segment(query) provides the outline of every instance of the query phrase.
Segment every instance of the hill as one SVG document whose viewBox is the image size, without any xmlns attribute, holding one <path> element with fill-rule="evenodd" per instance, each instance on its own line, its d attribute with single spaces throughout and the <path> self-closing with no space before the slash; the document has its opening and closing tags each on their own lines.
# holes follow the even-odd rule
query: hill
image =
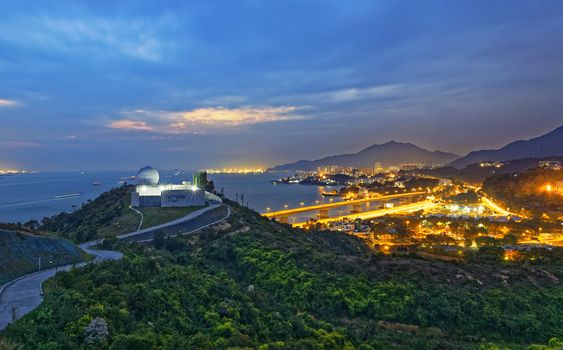
<svg viewBox="0 0 563 350">
<path fill-rule="evenodd" d="M 275 166 L 270 170 L 313 170 L 320 166 L 327 166 L 334 165 L 346 167 L 367 168 L 373 167 L 375 162 L 381 162 L 383 166 L 397 165 L 407 163 L 420 163 L 445 164 L 459 157 L 454 154 L 438 151 L 429 151 L 409 143 L 402 143 L 391 141 L 380 145 L 376 144 L 369 147 L 357 153 L 336 155 L 312 161 L 308 160 L 303 160 L 293 163 Z"/>
<path fill-rule="evenodd" d="M 40 236 L 22 232 L 3 229 L 0 229 L 0 285 L 19 276 L 33 272 L 38 270 L 39 257 L 42 261 L 42 268 L 52 267 L 81 262 L 86 258 L 86 254 L 78 247 L 68 240 L 45 235 Z"/>
<path fill-rule="evenodd" d="M 563 126 L 562 126 L 544 135 L 527 140 L 516 141 L 496 150 L 487 150 L 475 151 L 450 163 L 451 166 L 459 169 L 471 164 L 487 161 L 504 161 L 525 158 L 539 158 L 555 156 L 563 156 Z"/>
<path fill-rule="evenodd" d="M 469 165 L 462 169 L 458 169 L 451 166 L 440 168 L 416 170 L 417 173 L 434 176 L 442 178 L 451 178 L 474 184 L 478 184 L 493 176 L 507 174 L 520 173 L 531 169 L 538 168 L 539 161 L 544 160 L 558 160 L 563 162 L 563 156 L 559 157 L 537 158 L 528 158 L 505 161 L 501 167 L 482 167 L 479 163 Z"/>
<path fill-rule="evenodd" d="M 8 327 L 2 335 L 31 349 L 256 349 L 265 350 L 298 349 L 405 349 L 478 349 L 483 343 L 494 342 L 509 345 L 513 350 L 524 349 L 529 342 L 546 343 L 551 336 L 562 336 L 563 313 L 562 264 L 525 266 L 511 263 L 491 264 L 433 261 L 407 256 L 388 256 L 376 253 L 358 238 L 334 232 L 306 232 L 270 221 L 247 209 L 228 201 L 234 210 L 228 222 L 182 238 L 168 238 L 149 246 L 120 242 L 106 242 L 104 248 L 118 248 L 126 252 L 123 261 L 89 265 L 82 269 L 62 273 L 46 283 L 44 303 L 37 309 Z"/>
<path fill-rule="evenodd" d="M 505 207 L 516 208 L 521 208 L 528 216 L 541 217 L 558 218 L 563 219 L 563 195 L 554 192 L 550 193 L 546 191 L 546 184 L 552 184 L 553 188 L 556 181 L 563 181 L 563 171 L 550 170 L 537 168 L 518 174 L 501 174 L 488 178 L 483 184 L 483 189 L 486 193 L 504 203 Z"/>
<path fill-rule="evenodd" d="M 41 229 L 47 231 L 55 232 L 61 236 L 80 243 L 89 241 L 99 238 L 112 237 L 137 230 L 141 221 L 140 214 L 130 208 L 130 194 L 135 186 L 122 186 L 104 193 L 94 200 L 87 203 L 77 210 L 71 213 L 64 212 L 44 220 Z M 143 214 L 142 229 L 168 222 L 184 216 L 200 208 L 196 207 L 172 207 L 170 208 L 141 208 L 137 210 Z"/>
</svg>

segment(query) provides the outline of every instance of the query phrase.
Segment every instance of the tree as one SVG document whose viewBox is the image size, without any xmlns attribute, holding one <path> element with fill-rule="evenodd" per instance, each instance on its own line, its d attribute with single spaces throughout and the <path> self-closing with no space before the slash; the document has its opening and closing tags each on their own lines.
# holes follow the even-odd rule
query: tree
<svg viewBox="0 0 563 350">
<path fill-rule="evenodd" d="M 155 248 L 160 250 L 164 248 L 166 235 L 164 232 L 159 230 L 160 231 L 155 232 L 153 242 Z"/>
<path fill-rule="evenodd" d="M 85 329 L 84 333 L 85 335 L 85 342 L 90 345 L 103 345 L 107 342 L 107 338 L 109 334 L 107 323 L 104 318 L 99 317 L 95 317 Z"/>
</svg>

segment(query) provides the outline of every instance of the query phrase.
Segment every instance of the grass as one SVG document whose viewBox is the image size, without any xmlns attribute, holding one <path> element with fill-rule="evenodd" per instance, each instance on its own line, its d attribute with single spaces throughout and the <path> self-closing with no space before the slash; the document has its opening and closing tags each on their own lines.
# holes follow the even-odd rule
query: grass
<svg viewBox="0 0 563 350">
<path fill-rule="evenodd" d="M 138 209 L 143 213 L 144 217 L 142 229 L 147 228 L 165 223 L 185 216 L 195 211 L 204 208 L 201 206 L 196 207 L 181 207 L 159 208 L 144 208 Z M 135 215 L 139 216 L 135 212 Z"/>
<path fill-rule="evenodd" d="M 101 237 L 111 237 L 135 231 L 138 229 L 141 218 L 139 214 L 130 208 L 130 199 L 128 195 L 122 199 L 123 206 L 119 216 L 111 221 L 108 225 L 98 228 L 98 234 Z M 141 229 L 145 229 L 154 226 L 162 224 L 185 216 L 195 211 L 204 208 L 201 206 L 196 207 L 183 207 L 155 208 L 151 207 L 139 208 L 137 209 L 142 212 L 144 217 Z"/>
</svg>

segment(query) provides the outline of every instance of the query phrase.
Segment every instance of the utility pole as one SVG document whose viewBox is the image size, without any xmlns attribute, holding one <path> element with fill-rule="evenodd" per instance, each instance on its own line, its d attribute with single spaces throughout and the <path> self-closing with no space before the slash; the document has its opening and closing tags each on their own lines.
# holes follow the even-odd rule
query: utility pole
<svg viewBox="0 0 563 350">
<path fill-rule="evenodd" d="M 244 193 L 242 193 L 241 196 L 241 206 L 244 206 Z"/>
<path fill-rule="evenodd" d="M 41 257 L 38 257 L 38 271 L 41 271 Z"/>
<path fill-rule="evenodd" d="M 235 193 L 235 200 L 238 205 L 238 193 Z"/>
</svg>

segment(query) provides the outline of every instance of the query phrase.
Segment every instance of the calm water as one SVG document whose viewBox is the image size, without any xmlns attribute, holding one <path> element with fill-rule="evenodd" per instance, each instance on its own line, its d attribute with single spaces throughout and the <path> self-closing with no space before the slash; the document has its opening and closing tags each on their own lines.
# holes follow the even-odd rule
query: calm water
<svg viewBox="0 0 563 350">
<path fill-rule="evenodd" d="M 47 216 L 51 216 L 63 211 L 69 212 L 79 207 L 89 199 L 94 199 L 101 193 L 120 185 L 120 181 L 130 181 L 128 177 L 137 172 L 47 172 L 6 176 L 0 176 L 0 222 L 25 222 L 31 219 L 39 220 Z M 298 207 L 302 201 L 306 205 L 313 205 L 317 199 L 321 202 L 329 202 L 320 194 L 324 190 L 330 191 L 335 188 L 298 185 L 270 184 L 271 179 L 289 175 L 289 173 L 266 173 L 253 175 L 221 174 L 208 175 L 215 183 L 216 188 L 219 192 L 223 188 L 224 194 L 230 198 L 235 199 L 236 194 L 244 194 L 244 201 L 251 208 L 263 213 L 268 206 L 273 210 L 283 209 L 284 203 L 291 207 Z M 191 181 L 192 172 L 178 172 L 162 171 L 160 181 L 170 183 L 179 183 L 183 180 Z M 70 194 L 75 196 L 59 198 Z"/>
</svg>

